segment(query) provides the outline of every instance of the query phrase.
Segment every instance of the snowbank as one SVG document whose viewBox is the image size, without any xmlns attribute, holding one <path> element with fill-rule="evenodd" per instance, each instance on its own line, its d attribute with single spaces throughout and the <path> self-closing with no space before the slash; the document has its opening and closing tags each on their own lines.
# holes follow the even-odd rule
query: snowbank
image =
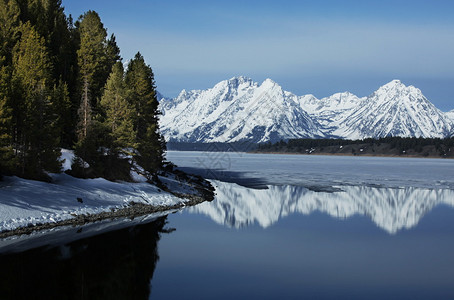
<svg viewBox="0 0 454 300">
<path fill-rule="evenodd" d="M 41 182 L 14 177 L 5 177 L 0 183 L 0 232 L 38 224 L 53 223 L 73 218 L 78 215 L 94 214 L 123 208 L 129 206 L 132 202 L 158 206 L 170 206 L 188 201 L 163 191 L 157 187 L 145 182 L 134 183 L 120 182 L 111 182 L 104 179 L 78 179 L 65 174 L 51 174 L 54 183 Z"/>
</svg>

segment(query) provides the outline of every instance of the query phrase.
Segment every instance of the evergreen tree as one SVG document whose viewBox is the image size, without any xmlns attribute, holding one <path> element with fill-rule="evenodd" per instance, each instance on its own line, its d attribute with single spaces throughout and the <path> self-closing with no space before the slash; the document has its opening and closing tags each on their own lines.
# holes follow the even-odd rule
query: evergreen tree
<svg viewBox="0 0 454 300">
<path fill-rule="evenodd" d="M 53 78 L 55 82 L 63 81 L 67 86 L 68 91 L 75 91 L 77 81 L 77 49 L 73 39 L 73 29 L 72 20 L 64 15 L 64 9 L 61 5 L 61 0 L 42 0 L 45 13 L 45 18 L 44 22 L 45 26 L 44 31 L 40 34 L 45 37 L 47 46 L 51 60 L 53 72 Z"/>
<path fill-rule="evenodd" d="M 1 66 L 0 69 L 0 174 L 10 174 L 13 170 L 15 165 L 14 154 L 12 146 L 11 124 L 12 120 L 12 109 L 10 104 L 11 92 L 11 68 L 7 66 Z"/>
<path fill-rule="evenodd" d="M 111 72 L 113 68 L 113 67 L 116 63 L 121 61 L 120 50 L 116 42 L 116 38 L 114 34 L 111 34 L 110 38 L 107 41 L 106 53 L 108 62 L 107 61 L 105 73 L 109 75 L 109 77 Z"/>
<path fill-rule="evenodd" d="M 13 123 L 15 135 L 13 138 L 14 146 L 18 160 L 18 173 L 23 176 L 45 178 L 43 170 L 58 172 L 62 163 L 58 160 L 60 153 L 58 146 L 59 141 L 55 134 L 56 128 L 51 92 L 49 87 L 52 83 L 51 72 L 51 67 L 44 41 L 29 22 L 21 26 L 21 39 L 14 49 L 13 58 L 13 64 L 14 68 L 12 81 L 16 92 L 13 109 Z"/>
<path fill-rule="evenodd" d="M 78 60 L 79 78 L 81 99 L 78 111 L 79 120 L 78 125 L 78 142 L 79 152 L 83 155 L 82 159 L 88 159 L 88 155 L 96 155 L 85 149 L 79 149 L 84 145 L 93 144 L 95 141 L 83 141 L 88 137 L 94 137 L 99 135 L 97 133 L 89 134 L 90 128 L 93 124 L 95 117 L 100 118 L 101 111 L 99 103 L 107 78 L 111 71 L 114 58 L 118 55 L 118 48 L 116 45 L 114 37 L 108 42 L 106 38 L 107 33 L 98 14 L 93 11 L 87 11 L 79 20 L 76 24 L 80 41 L 80 47 L 77 52 Z M 95 126 L 93 130 L 102 128 L 99 126 Z"/>
<path fill-rule="evenodd" d="M 137 160 L 140 166 L 151 175 L 155 174 L 161 166 L 164 158 L 165 142 L 159 131 L 158 118 L 158 104 L 155 87 L 154 76 L 151 67 L 146 64 L 142 55 L 138 52 L 129 63 L 125 78 L 129 91 L 129 99 L 135 110 L 134 123 L 134 127 L 136 134 L 137 149 L 139 153 Z"/>
<path fill-rule="evenodd" d="M 86 138 L 88 134 L 89 127 L 92 121 L 92 107 L 96 105 L 96 99 L 97 91 L 101 89 L 99 75 L 106 59 L 104 54 L 106 38 L 107 33 L 102 24 L 98 14 L 90 10 L 82 16 L 78 26 L 80 37 L 80 49 L 77 51 L 80 76 L 81 92 L 81 102 L 78 113 L 79 117 L 78 136 L 79 141 Z"/>
<path fill-rule="evenodd" d="M 106 123 L 111 132 L 113 143 L 113 147 L 123 152 L 126 149 L 135 148 L 135 133 L 133 129 L 134 123 L 133 124 L 134 111 L 127 99 L 127 92 L 124 80 L 124 71 L 122 62 L 117 62 L 114 66 L 105 86 L 103 97 L 101 99 L 101 103 L 106 115 Z"/>
<path fill-rule="evenodd" d="M 76 24 L 80 37 L 80 47 L 77 52 L 80 77 L 79 81 L 81 85 L 82 96 L 89 95 L 92 107 L 96 110 L 100 98 L 106 81 L 111 71 L 114 62 L 112 56 L 116 55 L 114 48 L 115 40 L 111 41 L 110 47 L 107 40 L 107 32 L 103 25 L 99 16 L 95 11 L 87 11 Z"/>
<path fill-rule="evenodd" d="M 101 176 L 111 179 L 129 179 L 130 162 L 125 155 L 132 155 L 151 177 L 160 167 L 163 159 L 165 144 L 158 127 L 158 109 L 153 72 L 139 52 L 129 65 L 125 75 L 121 62 L 120 51 L 113 33 L 107 40 L 107 32 L 96 11 L 88 11 L 73 25 L 71 16 L 66 16 L 60 0 L 0 0 L 0 174 L 15 174 L 20 176 L 47 179 L 43 171 L 59 171 L 61 163 L 58 159 L 60 153 L 59 146 L 69 147 L 76 146 L 76 153 L 80 158 L 77 166 L 84 172 L 83 176 Z M 83 161 L 90 164 L 88 169 Z"/>
<path fill-rule="evenodd" d="M 19 34 L 20 18 L 20 9 L 16 1 L 0 0 L 0 61 L 0 65 L 11 65 L 12 61 L 12 57 L 13 49 L 19 38 Z"/>
<path fill-rule="evenodd" d="M 14 155 L 12 144 L 13 139 L 12 132 L 13 109 L 12 108 L 12 88 L 11 84 L 12 74 L 12 57 L 13 49 L 19 38 L 20 14 L 20 9 L 15 1 L 0 0 L 0 88 L 0 174 L 10 174 L 14 169 L 15 164 Z"/>
</svg>

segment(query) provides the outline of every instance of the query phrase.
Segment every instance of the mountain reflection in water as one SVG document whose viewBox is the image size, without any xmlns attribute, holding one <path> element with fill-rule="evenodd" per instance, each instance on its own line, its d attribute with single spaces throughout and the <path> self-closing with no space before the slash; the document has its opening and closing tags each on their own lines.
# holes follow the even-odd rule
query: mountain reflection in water
<svg viewBox="0 0 454 300">
<path fill-rule="evenodd" d="M 19 253 L 0 255 L 0 281 L 1 299 L 147 299 L 151 291 L 150 283 L 159 258 L 157 245 L 167 217 L 162 217 L 153 222 L 111 232 L 80 240 L 58 247 L 43 247 Z"/>
<path fill-rule="evenodd" d="M 342 186 L 341 191 L 331 192 L 315 192 L 303 187 L 295 186 L 281 186 L 271 185 L 266 189 L 252 189 L 235 184 L 218 181 L 212 181 L 216 188 L 216 200 L 210 203 L 204 203 L 195 207 L 189 208 L 189 212 L 207 215 L 219 224 L 237 228 L 243 227 L 256 223 L 265 228 L 276 222 L 280 219 L 293 213 L 310 214 L 315 211 L 326 213 L 334 217 L 344 219 L 356 214 L 368 216 L 380 228 L 391 234 L 395 233 L 404 228 L 408 229 L 416 226 L 424 215 L 437 205 L 444 204 L 454 207 L 454 191 L 445 189 L 425 189 L 409 187 L 401 188 L 379 188 L 364 186 Z"/>
</svg>

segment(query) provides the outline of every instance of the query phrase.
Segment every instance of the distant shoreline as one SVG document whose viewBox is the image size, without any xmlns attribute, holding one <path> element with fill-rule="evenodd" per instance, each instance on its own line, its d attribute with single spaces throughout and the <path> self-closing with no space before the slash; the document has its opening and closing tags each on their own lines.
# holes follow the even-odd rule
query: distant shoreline
<svg viewBox="0 0 454 300">
<path fill-rule="evenodd" d="M 362 154 L 337 153 L 315 152 L 310 154 L 298 152 L 278 152 L 280 151 L 273 152 L 255 151 L 251 151 L 246 153 L 255 154 L 262 154 L 285 155 L 294 155 L 309 156 L 313 155 L 318 156 L 334 156 L 357 157 L 375 157 L 398 158 L 413 158 L 436 159 L 454 159 L 454 157 L 429 156 L 417 155 L 407 155 L 385 154 L 370 154 L 366 153 Z"/>
<path fill-rule="evenodd" d="M 285 153 L 315 155 L 359 156 L 378 157 L 393 157 L 416 158 L 454 158 L 454 138 L 438 139 L 387 137 L 388 138 L 356 140 L 330 139 L 292 139 L 288 141 L 281 141 L 273 144 L 267 143 L 260 145 L 251 152 L 258 153 Z"/>
</svg>

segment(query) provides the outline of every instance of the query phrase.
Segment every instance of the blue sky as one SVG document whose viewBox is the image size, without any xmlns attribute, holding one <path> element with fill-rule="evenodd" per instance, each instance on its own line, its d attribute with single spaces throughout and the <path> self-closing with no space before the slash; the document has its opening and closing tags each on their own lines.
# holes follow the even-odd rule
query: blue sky
<svg viewBox="0 0 454 300">
<path fill-rule="evenodd" d="M 439 109 L 446 111 L 454 108 L 454 1 L 449 0 L 375 1 L 330 0 L 320 1 L 196 1 L 157 1 L 151 0 L 111 1 L 62 0 L 65 11 L 76 19 L 86 10 L 94 10 L 99 13 L 108 32 L 116 35 L 124 60 L 130 59 L 137 51 L 141 52 L 153 69 L 158 89 L 164 95 L 174 97 L 183 89 L 207 89 L 222 80 L 241 75 L 250 77 L 259 82 L 271 77 L 285 89 L 299 95 L 311 93 L 320 98 L 338 92 L 349 91 L 361 96 L 369 95 L 380 86 L 394 79 L 401 79 L 405 84 L 417 86 Z"/>
</svg>

